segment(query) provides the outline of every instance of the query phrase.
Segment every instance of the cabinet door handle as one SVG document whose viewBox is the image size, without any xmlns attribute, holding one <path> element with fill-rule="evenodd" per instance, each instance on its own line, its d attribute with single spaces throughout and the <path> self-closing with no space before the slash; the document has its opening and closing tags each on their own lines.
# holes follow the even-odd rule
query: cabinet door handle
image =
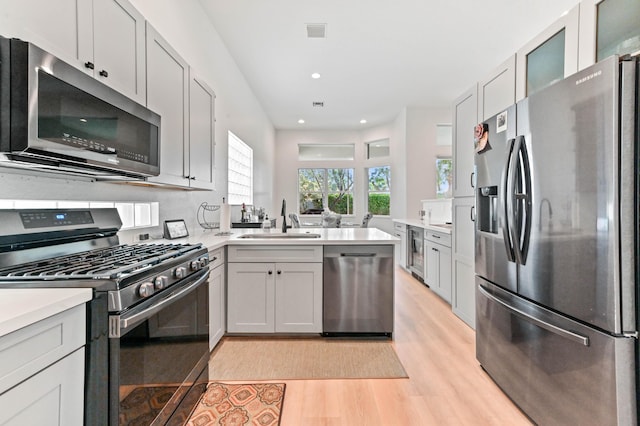
<svg viewBox="0 0 640 426">
<path fill-rule="evenodd" d="M 431 237 L 439 239 L 441 238 L 440 236 L 435 234 L 431 234 Z"/>
<path fill-rule="evenodd" d="M 470 220 L 473 222 L 475 222 L 476 219 L 475 214 L 475 206 L 471 206 L 470 213 Z"/>
<path fill-rule="evenodd" d="M 278 270 L 277 273 L 279 275 L 283 272 L 280 270 Z"/>
<path fill-rule="evenodd" d="M 108 72 L 105 70 L 101 70 L 99 73 L 99 75 L 106 78 L 107 76 L 108 78 Z"/>
<path fill-rule="evenodd" d="M 272 275 L 273 273 L 272 269 L 271 271 L 270 269 L 268 272 L 269 275 Z"/>
<path fill-rule="evenodd" d="M 470 175 L 470 185 L 473 189 L 474 187 L 474 182 L 475 172 L 472 172 Z"/>
<path fill-rule="evenodd" d="M 86 68 L 93 70 L 95 67 L 93 63 L 89 61 L 84 64 Z"/>
<path fill-rule="evenodd" d="M 194 176 L 190 176 L 189 179 L 194 180 L 197 178 Z"/>
<path fill-rule="evenodd" d="M 439 250 L 437 248 L 433 248 L 432 246 L 432 251 L 438 252 Z"/>
</svg>

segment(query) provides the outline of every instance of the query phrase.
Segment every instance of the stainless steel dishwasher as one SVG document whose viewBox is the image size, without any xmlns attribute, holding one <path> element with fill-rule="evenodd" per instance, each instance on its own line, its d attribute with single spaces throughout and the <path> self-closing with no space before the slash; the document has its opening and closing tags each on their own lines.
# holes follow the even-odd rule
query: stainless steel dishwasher
<svg viewBox="0 0 640 426">
<path fill-rule="evenodd" d="M 352 245 L 348 246 L 324 246 L 323 284 L 323 336 L 349 335 L 369 335 L 392 336 L 394 319 L 394 254 L 392 245 Z"/>
</svg>

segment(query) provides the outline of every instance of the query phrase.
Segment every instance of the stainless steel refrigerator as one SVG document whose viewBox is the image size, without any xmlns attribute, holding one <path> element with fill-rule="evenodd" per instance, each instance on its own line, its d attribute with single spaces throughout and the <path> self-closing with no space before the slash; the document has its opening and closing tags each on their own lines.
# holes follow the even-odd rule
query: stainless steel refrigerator
<svg viewBox="0 0 640 426">
<path fill-rule="evenodd" d="M 612 57 L 533 94 L 475 128 L 476 203 L 476 355 L 483 368 L 503 390 L 533 421 L 539 424 L 612 425 L 637 425 L 637 352 L 638 136 L 638 112 L 637 107 L 638 61 Z"/>
</svg>

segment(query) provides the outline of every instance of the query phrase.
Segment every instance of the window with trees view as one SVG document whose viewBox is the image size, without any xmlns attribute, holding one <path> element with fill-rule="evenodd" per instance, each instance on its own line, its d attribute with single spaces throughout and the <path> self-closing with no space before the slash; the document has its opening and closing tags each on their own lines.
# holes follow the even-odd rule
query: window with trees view
<svg viewBox="0 0 640 426">
<path fill-rule="evenodd" d="M 299 183 L 299 214 L 303 215 L 314 214 L 320 214 L 326 206 L 333 212 L 346 215 L 353 214 L 353 203 L 354 169 L 348 168 L 313 168 L 311 169 L 299 169 L 298 177 Z"/>
<path fill-rule="evenodd" d="M 368 212 L 369 212 L 375 215 L 390 215 L 390 166 L 382 166 L 380 167 L 376 167 L 368 168 Z"/>
</svg>

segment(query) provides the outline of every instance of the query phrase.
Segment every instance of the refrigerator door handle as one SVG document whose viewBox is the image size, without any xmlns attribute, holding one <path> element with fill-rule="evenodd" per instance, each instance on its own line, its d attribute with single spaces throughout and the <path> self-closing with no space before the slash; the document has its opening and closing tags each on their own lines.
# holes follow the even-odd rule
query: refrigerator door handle
<svg viewBox="0 0 640 426">
<path fill-rule="evenodd" d="M 480 293 L 485 297 L 497 303 L 509 311 L 514 315 L 532 323 L 539 327 L 551 332 L 562 337 L 583 345 L 584 346 L 590 346 L 589 338 L 541 320 L 511 305 L 507 302 L 496 296 L 488 292 L 482 285 L 478 285 L 477 288 Z"/>
<path fill-rule="evenodd" d="M 509 213 L 508 199 L 510 199 L 510 192 L 508 187 L 510 180 L 510 174 L 511 164 L 513 160 L 513 148 L 515 139 L 511 139 L 507 141 L 509 148 L 507 156 L 505 160 L 505 166 L 503 170 L 502 177 L 501 188 L 504 188 L 500 198 L 500 225 L 503 235 L 503 239 L 505 246 L 507 258 L 508 262 L 515 262 L 514 247 L 512 242 L 510 229 L 511 225 L 511 219 Z"/>
<path fill-rule="evenodd" d="M 524 214 L 524 221 L 518 241 L 518 250 L 520 253 L 520 264 L 525 265 L 528 253 L 531 230 L 532 218 L 531 183 L 531 169 L 524 136 L 518 136 L 518 150 L 517 158 L 519 159 L 523 180 L 523 185 L 522 192 L 515 194 L 517 200 L 523 208 L 519 209 L 520 214 Z M 522 224 L 522 221 L 517 222 Z"/>
</svg>

